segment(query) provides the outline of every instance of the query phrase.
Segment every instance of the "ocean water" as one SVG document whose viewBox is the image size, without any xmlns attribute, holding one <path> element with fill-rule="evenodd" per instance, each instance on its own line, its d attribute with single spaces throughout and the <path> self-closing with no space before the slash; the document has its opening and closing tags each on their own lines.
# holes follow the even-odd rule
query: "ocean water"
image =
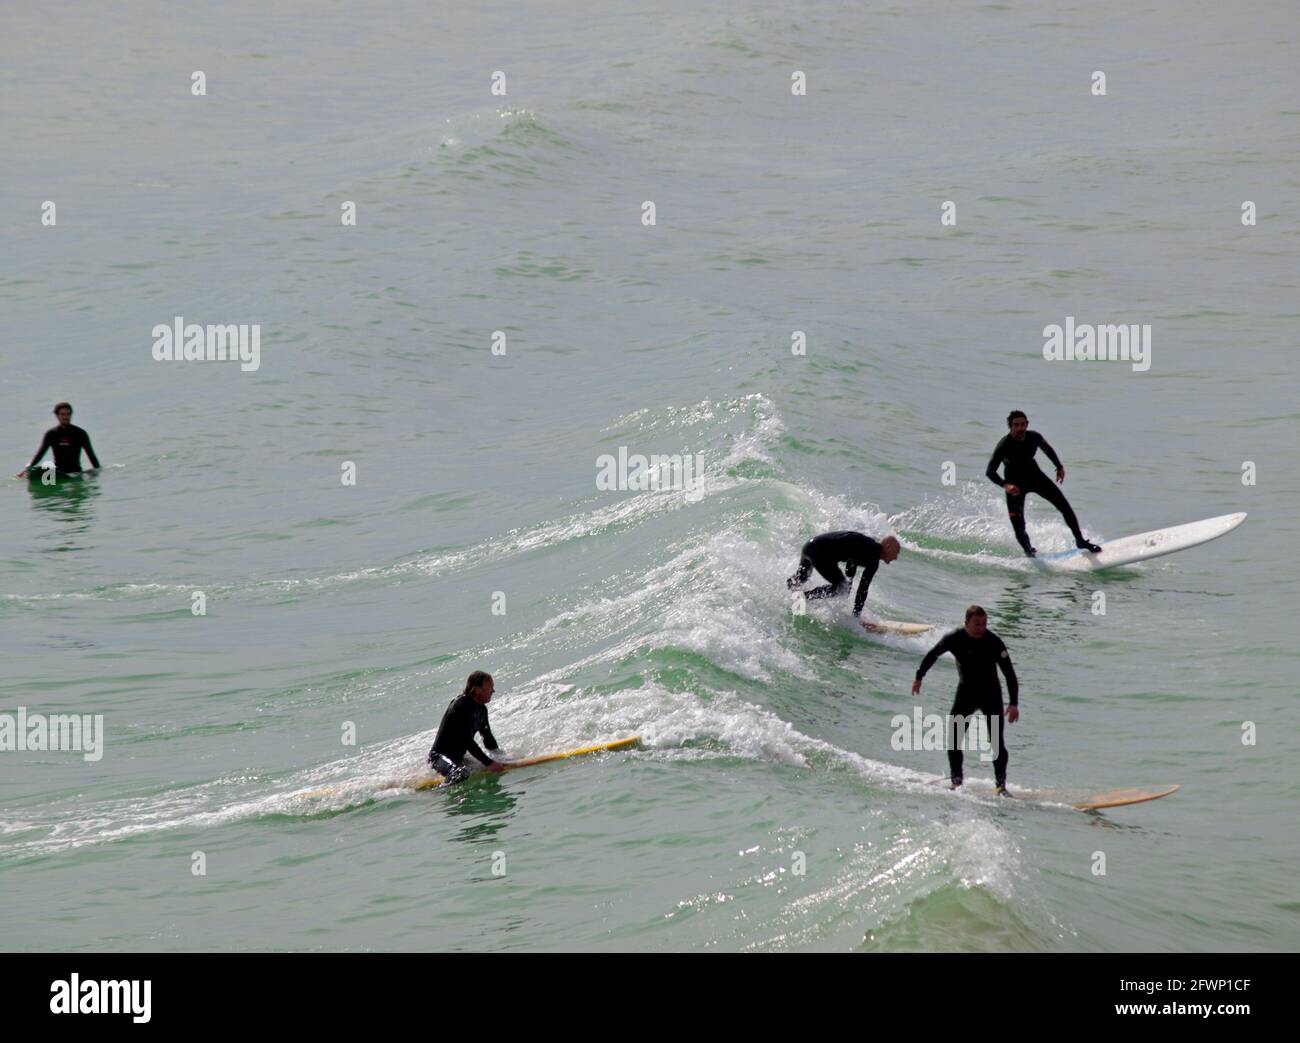
<svg viewBox="0 0 1300 1043">
<path fill-rule="evenodd" d="M 0 438 L 15 473 L 68 398 L 106 470 L 66 489 L 0 488 L 0 711 L 103 715 L 103 759 L 63 751 L 0 753 L 0 880 L 6 948 L 18 950 L 521 950 L 1156 951 L 1291 950 L 1300 945 L 1297 822 L 1296 494 L 1300 121 L 1297 13 L 1287 4 L 904 4 L 238 4 L 186 7 L 9 4 L 0 16 L 2 402 Z M 905 550 L 871 585 L 871 612 L 950 628 L 978 601 L 1012 651 L 1024 715 L 1010 730 L 1012 787 L 1079 792 L 1181 783 L 1169 799 L 1096 815 L 989 795 L 989 765 L 969 763 L 970 793 L 946 793 L 942 752 L 893 749 L 893 716 L 912 713 L 911 676 L 933 638 L 864 638 L 841 600 L 794 615 L 784 584 L 804 539 L 841 527 L 900 536 Z M 1067 492 L 1089 534 L 1103 540 L 1237 510 L 1245 526 L 1198 549 L 1102 576 L 1044 574 L 1022 560 L 984 465 L 1010 408 L 1022 408 L 1065 459 Z M 513 756 L 639 733 L 642 747 L 422 793 L 408 790 L 449 699 L 474 668 L 494 673 L 493 731 Z M 1152 366 L 1043 360 L 1043 327 L 1075 320 L 1152 325 Z M 153 360 L 154 325 L 259 323 L 261 367 Z M 705 476 L 694 491 L 599 490 L 597 458 L 618 452 L 702 454 Z M 1070 546 L 1058 514 L 1031 500 L 1030 529 L 1040 550 Z M 946 712 L 956 674 L 948 659 L 927 676 L 921 708 Z"/>
</svg>

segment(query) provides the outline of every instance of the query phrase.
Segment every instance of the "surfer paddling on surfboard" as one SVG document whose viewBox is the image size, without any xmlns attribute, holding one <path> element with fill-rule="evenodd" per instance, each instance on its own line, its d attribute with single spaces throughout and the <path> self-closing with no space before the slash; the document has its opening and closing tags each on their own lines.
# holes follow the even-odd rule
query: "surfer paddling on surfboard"
<svg viewBox="0 0 1300 1043">
<path fill-rule="evenodd" d="M 809 599 L 831 598 L 848 592 L 858 567 L 863 570 L 854 603 L 854 616 L 859 616 L 867 598 L 868 589 L 881 561 L 890 563 L 897 559 L 901 548 L 898 539 L 889 535 L 879 542 L 862 533 L 853 531 L 837 531 L 818 535 L 806 543 L 801 550 L 801 560 L 796 573 L 787 580 L 788 589 L 797 591 L 808 578 L 813 569 L 830 582 L 802 593 Z M 842 561 L 847 566 L 843 573 L 838 566 Z"/>
<path fill-rule="evenodd" d="M 994 769 L 998 795 L 1006 796 L 1006 775 L 1009 756 L 1006 748 L 1004 724 L 1018 721 L 1018 681 L 1006 646 L 996 634 L 987 628 L 987 614 L 981 606 L 972 605 L 966 610 L 964 627 L 949 632 L 925 656 L 917 671 L 912 687 L 912 695 L 920 695 L 923 677 L 943 653 L 951 653 L 958 662 L 959 679 L 954 703 L 950 712 L 950 727 L 947 739 L 950 776 L 953 790 L 963 784 L 963 744 L 966 725 L 977 709 L 983 713 L 991 730 L 990 738 L 995 748 Z M 1010 703 L 1004 712 L 1001 687 L 997 674 L 999 667 L 1006 677 Z"/>
<path fill-rule="evenodd" d="M 487 706 L 494 692 L 494 683 L 491 675 L 483 671 L 475 671 L 468 676 L 463 693 L 451 702 L 444 713 L 428 758 L 431 767 L 442 775 L 447 783 L 459 782 L 469 775 L 469 768 L 461 762 L 468 751 L 491 772 L 505 771 L 503 764 L 490 758 L 474 741 L 474 736 L 480 733 L 488 750 L 495 751 L 500 749 L 489 727 Z"/>
<path fill-rule="evenodd" d="M 1094 553 L 1100 553 L 1101 547 L 1086 540 L 1081 532 L 1076 516 L 1064 495 L 1045 475 L 1033 458 L 1040 448 L 1056 467 L 1056 483 L 1064 483 L 1065 471 L 1057 454 L 1038 432 L 1029 430 L 1026 413 L 1014 409 L 1006 419 L 1011 432 L 998 443 L 986 469 L 986 474 L 991 481 L 1005 491 L 1008 511 L 1017 540 L 1030 558 L 1038 552 L 1031 544 L 1027 533 L 1024 513 L 1027 494 L 1034 493 L 1051 502 L 1062 514 L 1075 539 L 1076 547 Z M 998 467 L 1005 461 L 1005 475 L 998 475 Z"/>
<path fill-rule="evenodd" d="M 59 402 L 53 411 L 59 423 L 47 431 L 37 452 L 27 467 L 17 474 L 18 479 L 28 477 L 30 471 L 37 466 L 47 450 L 52 450 L 55 472 L 73 474 L 82 472 L 81 453 L 84 448 L 93 468 L 99 468 L 100 464 L 92 448 L 88 434 L 84 429 L 71 424 L 72 408 L 68 402 Z"/>
</svg>

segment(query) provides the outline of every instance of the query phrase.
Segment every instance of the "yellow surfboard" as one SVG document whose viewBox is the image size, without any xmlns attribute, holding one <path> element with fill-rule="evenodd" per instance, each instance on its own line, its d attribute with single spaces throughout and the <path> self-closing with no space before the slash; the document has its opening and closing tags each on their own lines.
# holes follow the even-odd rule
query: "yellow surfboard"
<svg viewBox="0 0 1300 1043">
<path fill-rule="evenodd" d="M 629 748 L 639 744 L 640 736 L 633 736 L 627 738 L 595 744 L 566 751 L 552 753 L 514 761 L 501 762 L 506 771 L 594 753 Z M 440 776 L 415 782 L 412 788 L 419 790 L 434 788 L 443 784 L 446 780 Z"/>
<path fill-rule="evenodd" d="M 1169 795 L 1180 789 L 1180 785 L 1176 784 L 1158 790 L 1118 789 L 1091 796 L 1081 801 L 1071 803 L 1072 807 L 1082 810 L 1097 810 L 1137 804 L 1158 799 Z"/>
<path fill-rule="evenodd" d="M 511 770 L 594 753 L 630 748 L 640 743 L 640 736 L 632 736 L 627 738 L 594 744 L 570 750 L 502 763 L 507 770 Z M 434 776 L 390 782 L 369 784 L 374 790 L 404 788 L 423 790 L 434 788 L 443 784 L 446 780 L 440 776 Z M 339 784 L 307 791 L 294 795 L 298 798 L 315 798 L 332 795 L 349 788 L 358 788 L 354 782 L 351 787 Z"/>
<path fill-rule="evenodd" d="M 904 635 L 913 635 L 925 633 L 933 629 L 933 625 L 899 621 L 887 620 L 870 621 L 860 620 L 862 626 L 868 633 L 888 633 Z"/>
<path fill-rule="evenodd" d="M 1179 784 L 1153 789 L 1127 788 L 1116 789 L 1088 796 L 1081 796 L 1078 791 L 1042 790 L 1022 790 L 1018 792 L 1012 787 L 1011 796 L 1037 803 L 1066 805 L 1079 810 L 1092 811 L 1138 804 L 1160 799 L 1181 789 Z"/>
</svg>

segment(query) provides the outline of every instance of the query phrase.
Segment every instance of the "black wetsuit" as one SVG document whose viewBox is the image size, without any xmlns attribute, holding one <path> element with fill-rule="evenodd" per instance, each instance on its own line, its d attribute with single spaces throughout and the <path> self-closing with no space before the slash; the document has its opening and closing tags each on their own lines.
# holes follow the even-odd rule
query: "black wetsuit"
<svg viewBox="0 0 1300 1043">
<path fill-rule="evenodd" d="M 867 597 L 868 587 L 879 566 L 881 548 L 878 542 L 862 533 L 853 531 L 837 531 L 817 536 L 803 546 L 798 571 L 786 581 L 790 590 L 796 589 L 804 583 L 814 567 L 829 583 L 805 592 L 807 598 L 823 598 L 836 596 L 848 590 L 858 567 L 864 569 L 854 604 L 854 614 L 860 614 Z M 847 575 L 839 569 L 839 562 L 845 562 Z"/>
<path fill-rule="evenodd" d="M 997 672 L 999 667 L 1006 676 L 1010 705 L 1018 706 L 1018 681 L 1006 646 L 993 631 L 987 630 L 982 638 L 972 638 L 963 627 L 949 632 L 927 653 L 916 673 L 917 680 L 921 680 L 941 654 L 951 653 L 958 662 L 959 682 L 950 716 L 968 720 L 977 709 L 987 717 L 991 728 L 996 719 L 997 752 L 993 764 L 998 786 L 1005 785 L 1008 760 L 1001 686 Z M 956 722 L 949 737 L 948 756 L 953 785 L 961 785 L 963 776 L 961 743 L 964 737 L 964 726 Z"/>
<path fill-rule="evenodd" d="M 497 750 L 499 746 L 489 728 L 487 705 L 476 702 L 469 694 L 461 694 L 450 703 L 444 714 L 429 755 L 430 765 L 453 782 L 459 781 L 468 774 L 468 769 L 461 763 L 467 751 L 486 766 L 495 762 L 474 742 L 474 734 L 481 734 L 488 750 Z"/>
<path fill-rule="evenodd" d="M 29 465 L 29 469 L 35 468 L 48 449 L 52 450 L 55 468 L 59 472 L 76 473 L 81 471 L 81 450 L 85 450 L 93 467 L 101 467 L 92 447 L 87 432 L 79 427 L 70 424 L 65 427 L 60 425 L 52 428 L 46 432 L 39 449 Z"/>
<path fill-rule="evenodd" d="M 1018 541 L 1027 554 L 1032 548 L 1026 529 L 1024 513 L 1025 497 L 1030 493 L 1036 493 L 1054 505 L 1062 514 L 1076 541 L 1076 546 L 1089 546 L 1081 531 L 1075 514 L 1060 488 L 1039 468 L 1033 457 L 1040 448 L 1058 469 L 1062 466 L 1059 457 L 1042 436 L 1035 431 L 1027 430 L 1023 439 L 1018 441 L 1010 434 L 1004 436 L 995 449 L 986 469 L 986 474 L 992 482 L 1002 488 L 1009 483 L 1019 487 L 1019 495 L 1006 494 L 1008 512 Z M 1005 477 L 999 477 L 997 468 L 1005 461 Z"/>
</svg>

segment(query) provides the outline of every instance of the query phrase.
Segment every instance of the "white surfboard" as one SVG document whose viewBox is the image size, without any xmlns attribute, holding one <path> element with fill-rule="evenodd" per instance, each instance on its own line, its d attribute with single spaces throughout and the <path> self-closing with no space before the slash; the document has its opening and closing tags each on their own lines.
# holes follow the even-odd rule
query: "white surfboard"
<svg viewBox="0 0 1300 1043">
<path fill-rule="evenodd" d="M 1039 555 L 1032 560 L 1045 569 L 1067 571 L 1093 571 L 1140 562 L 1196 546 L 1218 538 L 1238 527 L 1248 517 L 1244 511 L 1121 538 L 1104 544 L 1100 553 L 1095 554 L 1079 549 Z"/>
<path fill-rule="evenodd" d="M 997 800 L 1012 799 L 1045 806 L 1065 806 L 1084 811 L 1095 811 L 1128 806 L 1153 801 L 1170 795 L 1180 790 L 1181 784 L 1168 785 L 1152 789 L 1126 788 L 1090 794 L 1086 792 L 1046 789 L 1042 790 L 1024 789 L 1013 784 L 1009 785 L 1007 797 L 995 797 L 991 779 L 966 780 L 962 788 L 965 794 Z M 930 780 L 930 785 L 951 787 L 948 777 L 941 776 Z"/>
</svg>

